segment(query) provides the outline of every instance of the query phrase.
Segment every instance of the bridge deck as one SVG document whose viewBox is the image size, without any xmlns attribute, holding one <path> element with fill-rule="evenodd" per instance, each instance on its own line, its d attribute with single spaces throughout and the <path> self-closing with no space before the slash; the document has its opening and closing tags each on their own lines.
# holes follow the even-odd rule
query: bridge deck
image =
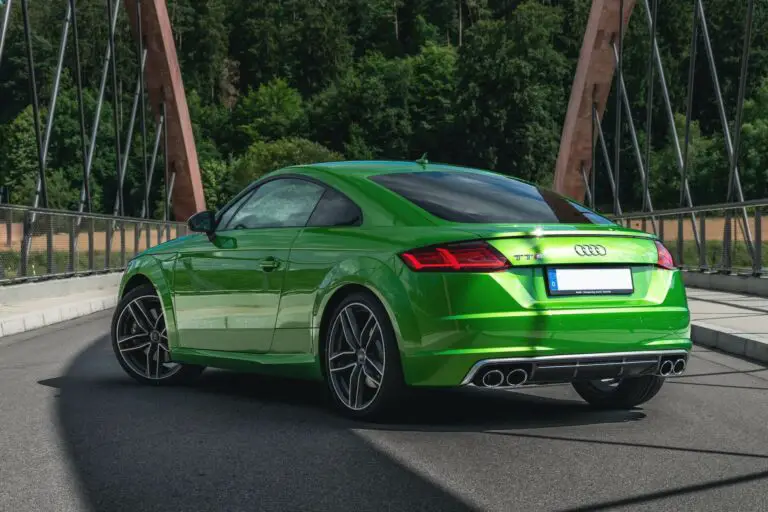
<svg viewBox="0 0 768 512">
<path fill-rule="evenodd" d="M 523 502 L 543 511 L 584 510 L 765 510 L 768 493 L 766 430 L 768 419 L 768 369 L 697 345 L 686 377 L 670 380 L 655 399 L 635 411 L 591 411 L 567 385 L 512 393 L 433 393 L 403 408 L 403 422 L 381 425 L 345 421 L 329 413 L 321 385 L 211 371 L 205 373 L 196 386 L 162 389 L 135 385 L 120 369 L 108 344 L 109 312 L 0 340 L 0 461 L 0 510 L 29 511 L 150 510 L 165 502 L 171 510 L 350 511 L 407 510 L 412 511 L 517 510 Z"/>
</svg>

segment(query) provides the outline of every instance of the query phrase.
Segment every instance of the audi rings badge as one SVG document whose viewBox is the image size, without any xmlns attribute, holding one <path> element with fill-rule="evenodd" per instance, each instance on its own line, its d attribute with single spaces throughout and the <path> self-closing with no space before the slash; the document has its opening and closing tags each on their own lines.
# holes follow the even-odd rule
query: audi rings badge
<svg viewBox="0 0 768 512">
<path fill-rule="evenodd" d="M 591 244 L 578 244 L 574 246 L 575 253 L 581 256 L 604 256 L 608 253 L 605 247 L 601 245 Z"/>
</svg>

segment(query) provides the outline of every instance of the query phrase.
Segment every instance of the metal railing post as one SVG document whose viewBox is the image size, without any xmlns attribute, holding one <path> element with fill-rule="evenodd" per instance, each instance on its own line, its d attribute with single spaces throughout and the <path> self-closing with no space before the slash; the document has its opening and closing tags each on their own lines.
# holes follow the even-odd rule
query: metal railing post
<svg viewBox="0 0 768 512">
<path fill-rule="evenodd" d="M 134 222 L 133 226 L 134 232 L 134 247 L 133 256 L 137 255 L 139 252 L 139 248 L 141 240 L 141 224 Z"/>
<path fill-rule="evenodd" d="M 731 269 L 731 254 L 730 250 L 731 240 L 731 219 L 730 210 L 726 210 L 725 216 L 724 221 L 725 219 L 722 254 L 722 271 L 730 273 Z"/>
<path fill-rule="evenodd" d="M 51 214 L 47 214 L 46 217 L 48 221 L 46 228 L 46 244 L 47 266 L 47 274 L 56 274 L 56 269 L 54 247 L 54 219 Z"/>
<path fill-rule="evenodd" d="M 699 251 L 699 266 L 701 271 L 707 270 L 708 266 L 707 260 L 706 243 L 706 214 L 701 214 L 699 218 L 699 222 L 700 226 L 699 231 L 700 240 Z"/>
<path fill-rule="evenodd" d="M 5 211 L 6 237 L 6 245 L 11 248 L 12 245 L 12 220 L 13 214 L 12 210 L 8 209 Z"/>
<path fill-rule="evenodd" d="M 76 217 L 72 216 L 69 219 L 69 261 L 67 271 L 70 273 L 74 273 L 78 267 L 76 263 L 76 259 L 77 255 L 76 250 L 76 238 L 77 234 L 76 223 Z"/>
<path fill-rule="evenodd" d="M 684 264 L 684 260 L 683 235 L 683 217 L 681 214 L 677 216 L 678 221 L 677 246 L 678 265 L 682 267 Z"/>
<path fill-rule="evenodd" d="M 88 270 L 92 272 L 95 268 L 94 238 L 95 224 L 95 219 L 91 217 L 88 221 Z"/>
<path fill-rule="evenodd" d="M 120 223 L 120 228 L 121 250 L 121 267 L 125 267 L 126 261 L 126 251 L 125 222 L 121 220 Z"/>
<path fill-rule="evenodd" d="M 29 216 L 30 217 L 29 211 L 25 211 L 24 219 L 22 223 L 22 249 L 20 259 L 20 268 L 19 272 L 20 276 L 25 277 L 28 275 L 28 260 L 27 256 L 29 252 L 29 245 L 31 242 L 31 235 L 30 231 L 31 229 Z"/>
<path fill-rule="evenodd" d="M 665 221 L 663 217 L 661 218 L 660 219 L 658 237 L 663 244 L 664 240 L 664 229 Z"/>
<path fill-rule="evenodd" d="M 754 225 L 755 229 L 754 235 L 753 274 L 755 276 L 760 276 L 762 272 L 762 217 L 760 208 L 756 208 L 755 211 Z"/>
<path fill-rule="evenodd" d="M 110 258 L 111 260 L 112 243 L 113 227 L 111 221 L 106 221 L 106 247 L 105 256 L 104 269 L 110 269 Z"/>
</svg>

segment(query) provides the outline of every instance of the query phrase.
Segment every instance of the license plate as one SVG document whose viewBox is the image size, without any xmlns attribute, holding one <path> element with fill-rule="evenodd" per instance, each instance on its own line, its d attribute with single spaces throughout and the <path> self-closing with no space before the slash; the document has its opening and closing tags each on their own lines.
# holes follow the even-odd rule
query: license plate
<svg viewBox="0 0 768 512">
<path fill-rule="evenodd" d="M 627 295 L 633 293 L 633 284 L 631 268 L 547 268 L 547 292 L 552 296 L 575 295 L 601 295 L 622 294 Z"/>
</svg>

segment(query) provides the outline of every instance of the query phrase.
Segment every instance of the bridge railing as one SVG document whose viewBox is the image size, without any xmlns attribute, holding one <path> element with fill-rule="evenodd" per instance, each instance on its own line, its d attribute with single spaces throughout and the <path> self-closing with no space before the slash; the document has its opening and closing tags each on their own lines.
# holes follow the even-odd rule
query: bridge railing
<svg viewBox="0 0 768 512">
<path fill-rule="evenodd" d="M 32 280 L 80 275 L 120 270 L 124 268 L 129 259 L 140 252 L 163 242 L 187 234 L 187 226 L 183 223 L 53 210 L 10 205 L 0 205 L 0 285 Z"/>
<path fill-rule="evenodd" d="M 662 210 L 611 216 L 614 220 L 624 226 L 656 234 L 670 251 L 679 267 L 692 270 L 759 276 L 765 274 L 767 249 L 764 240 L 768 239 L 768 222 L 763 222 L 768 209 L 768 199 L 756 200 Z M 691 223 L 691 214 L 695 214 L 696 231 Z M 695 231 L 699 232 L 698 241 Z"/>
</svg>

